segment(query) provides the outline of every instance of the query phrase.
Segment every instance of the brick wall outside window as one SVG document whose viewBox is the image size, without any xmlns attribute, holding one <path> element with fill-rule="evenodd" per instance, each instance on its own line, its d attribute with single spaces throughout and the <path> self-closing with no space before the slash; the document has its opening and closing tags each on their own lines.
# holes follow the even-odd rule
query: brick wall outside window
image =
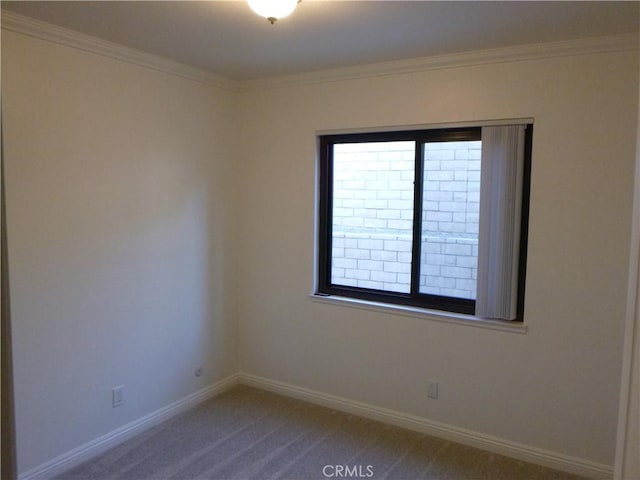
<svg viewBox="0 0 640 480">
<path fill-rule="evenodd" d="M 414 165 L 415 146 L 413 142 L 374 142 L 336 145 L 334 151 L 332 283 L 336 284 L 402 292 L 409 292 L 411 256 Z M 420 292 L 464 298 L 475 298 L 475 282 L 477 270 L 477 242 L 480 177 L 480 141 L 470 142 L 440 142 L 425 144 L 425 155 Z"/>
</svg>

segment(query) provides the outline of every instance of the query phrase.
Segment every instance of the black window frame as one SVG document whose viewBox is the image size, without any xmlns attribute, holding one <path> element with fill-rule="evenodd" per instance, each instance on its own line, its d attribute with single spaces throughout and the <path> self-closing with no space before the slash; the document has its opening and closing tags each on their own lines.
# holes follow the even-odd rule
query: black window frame
<svg viewBox="0 0 640 480">
<path fill-rule="evenodd" d="M 431 142 L 462 141 L 481 140 L 482 126 L 444 128 L 322 135 L 318 136 L 319 154 L 318 244 L 317 295 L 347 297 L 381 303 L 396 304 L 470 315 L 475 313 L 475 300 L 429 294 L 419 292 L 420 261 L 422 244 L 421 237 L 423 204 L 424 154 L 423 144 Z M 333 145 L 345 143 L 392 142 L 395 141 L 415 141 L 414 192 L 411 276 L 410 293 L 400 293 L 353 286 L 331 284 L 333 188 Z M 526 275 L 526 266 L 530 195 L 532 141 L 533 124 L 527 124 L 525 131 L 525 143 L 520 235 L 520 253 L 519 257 L 517 321 L 523 322 Z"/>
</svg>

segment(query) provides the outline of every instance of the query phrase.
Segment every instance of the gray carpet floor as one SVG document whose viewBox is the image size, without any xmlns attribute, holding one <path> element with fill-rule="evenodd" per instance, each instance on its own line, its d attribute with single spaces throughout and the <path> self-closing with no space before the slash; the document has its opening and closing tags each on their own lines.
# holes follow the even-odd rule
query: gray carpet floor
<svg viewBox="0 0 640 480">
<path fill-rule="evenodd" d="M 576 480 L 580 477 L 526 463 L 422 434 L 344 413 L 246 386 L 238 386 L 189 411 L 149 430 L 57 477 L 57 480 L 192 480 L 200 479 L 267 480 L 299 480 L 357 478 L 397 480 L 440 479 L 463 480 Z"/>
</svg>

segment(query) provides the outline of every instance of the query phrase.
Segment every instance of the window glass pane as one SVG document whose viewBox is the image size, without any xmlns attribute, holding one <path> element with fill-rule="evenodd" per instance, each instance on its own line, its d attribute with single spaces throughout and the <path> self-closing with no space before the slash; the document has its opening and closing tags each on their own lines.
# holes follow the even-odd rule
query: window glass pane
<svg viewBox="0 0 640 480">
<path fill-rule="evenodd" d="M 410 141 L 335 144 L 333 152 L 333 186 L 331 283 L 336 285 L 351 286 L 404 293 L 410 293 L 411 273 L 415 141 Z"/>
<path fill-rule="evenodd" d="M 481 141 L 463 141 L 461 142 L 435 142 L 424 144 L 424 168 L 421 258 L 419 292 L 475 300 L 476 291 L 478 241 Z"/>
</svg>

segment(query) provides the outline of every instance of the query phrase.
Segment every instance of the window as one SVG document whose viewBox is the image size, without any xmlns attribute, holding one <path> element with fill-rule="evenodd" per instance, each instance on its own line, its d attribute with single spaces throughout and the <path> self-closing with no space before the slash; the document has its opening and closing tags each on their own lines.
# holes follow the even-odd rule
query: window
<svg viewBox="0 0 640 480">
<path fill-rule="evenodd" d="M 531 153 L 532 125 L 515 125 L 332 135 L 320 136 L 318 287 L 317 293 L 414 306 L 506 320 L 522 320 L 523 308 Z"/>
</svg>

